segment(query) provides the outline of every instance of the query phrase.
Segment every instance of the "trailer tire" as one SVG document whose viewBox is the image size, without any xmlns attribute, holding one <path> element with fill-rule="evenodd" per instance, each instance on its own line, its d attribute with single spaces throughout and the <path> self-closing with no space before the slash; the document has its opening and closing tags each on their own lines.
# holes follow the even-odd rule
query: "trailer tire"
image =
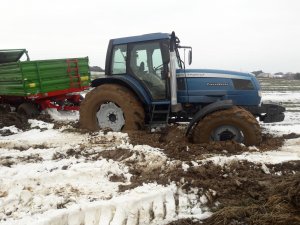
<svg viewBox="0 0 300 225">
<path fill-rule="evenodd" d="M 247 146 L 258 145 L 262 142 L 261 129 L 256 119 L 251 113 L 244 109 L 240 107 L 235 106 L 229 109 L 217 111 L 210 114 L 205 117 L 201 120 L 199 122 L 194 129 L 192 135 L 192 139 L 194 143 L 207 143 L 211 141 L 221 141 L 232 140 L 241 143 L 245 144 Z"/>
<path fill-rule="evenodd" d="M 18 106 L 17 112 L 22 115 L 24 115 L 28 117 L 34 117 L 39 115 L 40 113 L 40 112 L 36 106 L 35 104 L 27 102 L 23 103 Z"/>
<path fill-rule="evenodd" d="M 86 129 L 93 131 L 99 130 L 101 128 L 109 128 L 114 131 L 118 131 L 139 130 L 144 128 L 144 122 L 145 114 L 142 105 L 133 92 L 127 88 L 120 85 L 114 84 L 104 84 L 97 87 L 88 93 L 86 95 L 84 99 L 80 105 L 80 113 L 79 124 L 81 128 Z M 115 108 L 117 111 L 116 115 L 111 116 L 118 122 L 119 117 L 123 117 L 123 125 L 121 122 L 117 128 L 113 123 L 110 127 L 110 121 L 111 113 Z M 110 119 L 106 121 L 108 125 L 107 127 L 100 126 L 101 120 L 99 123 L 99 113 L 103 115 L 101 111 L 103 111 L 102 107 L 105 108 L 105 116 Z M 112 107 L 111 111 L 109 107 Z"/>
</svg>

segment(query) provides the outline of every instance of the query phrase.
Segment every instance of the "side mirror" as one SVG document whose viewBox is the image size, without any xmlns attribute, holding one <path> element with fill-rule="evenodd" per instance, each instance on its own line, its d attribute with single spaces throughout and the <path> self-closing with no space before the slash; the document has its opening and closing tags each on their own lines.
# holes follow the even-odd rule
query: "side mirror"
<svg viewBox="0 0 300 225">
<path fill-rule="evenodd" d="M 188 55 L 188 64 L 191 65 L 192 61 L 192 50 L 189 50 Z"/>
</svg>

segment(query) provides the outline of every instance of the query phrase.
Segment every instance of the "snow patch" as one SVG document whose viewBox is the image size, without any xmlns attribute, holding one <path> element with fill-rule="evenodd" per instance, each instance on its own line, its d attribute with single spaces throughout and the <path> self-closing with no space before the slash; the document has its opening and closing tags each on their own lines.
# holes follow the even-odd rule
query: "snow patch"
<svg viewBox="0 0 300 225">
<path fill-rule="evenodd" d="M 20 133 L 21 131 L 21 130 L 17 128 L 17 127 L 13 125 L 14 126 L 5 127 L 1 128 L 0 131 L 4 131 L 4 132 L 8 131 L 14 134 Z"/>
<path fill-rule="evenodd" d="M 0 207 L 0 220 L 5 214 L 9 214 L 10 219 L 19 219 L 25 215 L 32 215 L 50 210 L 88 202 L 101 199 L 111 198 L 118 190 L 118 186 L 121 182 L 111 182 L 109 179 L 111 174 L 122 176 L 126 179 L 124 184 L 128 184 L 131 176 L 128 172 L 128 168 L 120 163 L 105 159 L 93 162 L 86 162 L 82 159 L 70 158 L 72 159 L 64 159 L 57 161 L 45 161 L 38 163 L 19 164 L 12 167 L 0 167 L 0 190 L 6 192 L 8 196 L 1 198 Z"/>
<path fill-rule="evenodd" d="M 46 122 L 34 119 L 29 119 L 28 121 L 30 124 L 31 128 L 49 129 L 52 129 L 54 126 L 54 124 L 50 123 L 46 123 Z"/>
<path fill-rule="evenodd" d="M 51 118 L 56 121 L 75 121 L 79 119 L 79 111 L 58 111 L 57 109 L 49 108 L 45 110 L 44 109 L 44 113 L 50 115 Z"/>
<path fill-rule="evenodd" d="M 90 203 L 86 203 L 79 205 L 75 205 L 66 209 L 48 211 L 44 213 L 26 217 L 20 220 L 10 221 L 2 223 L 3 225 L 12 224 L 10 225 L 25 224 L 43 225 L 82 224 L 121 225 L 126 224 L 130 225 L 151 224 L 161 224 L 182 218 L 194 218 L 203 219 L 209 217 L 211 214 L 203 205 L 200 199 L 204 202 L 203 198 L 199 198 L 193 193 L 187 194 L 178 188 L 173 184 L 165 187 L 157 184 L 148 184 L 136 188 L 120 196 L 115 197 L 110 200 L 102 200 Z M 31 198 L 31 195 L 25 196 L 29 193 L 25 192 L 23 197 L 25 201 Z M 206 209 L 201 209 L 202 207 Z"/>
</svg>

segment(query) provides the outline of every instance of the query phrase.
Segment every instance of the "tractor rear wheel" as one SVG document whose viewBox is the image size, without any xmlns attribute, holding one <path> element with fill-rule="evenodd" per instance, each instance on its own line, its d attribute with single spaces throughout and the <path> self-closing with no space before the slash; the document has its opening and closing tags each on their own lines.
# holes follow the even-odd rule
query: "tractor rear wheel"
<svg viewBox="0 0 300 225">
<path fill-rule="evenodd" d="M 132 92 L 128 89 L 120 85 L 114 84 L 104 84 L 97 87 L 87 94 L 85 98 L 81 103 L 80 108 L 80 117 L 79 121 L 80 127 L 86 129 L 94 131 L 103 128 L 109 128 L 114 131 L 119 131 L 138 130 L 143 128 L 144 124 L 144 116 L 145 118 L 144 110 L 140 102 Z"/>
<path fill-rule="evenodd" d="M 256 119 L 251 113 L 244 109 L 240 107 L 235 106 L 229 109 L 217 111 L 210 114 L 203 118 L 196 126 L 193 131 L 192 138 L 194 143 L 207 143 L 211 141 L 225 141 L 230 140 L 242 143 L 248 146 L 255 145 L 259 145 L 262 139 L 261 134 L 261 130 L 259 124 Z"/>
</svg>

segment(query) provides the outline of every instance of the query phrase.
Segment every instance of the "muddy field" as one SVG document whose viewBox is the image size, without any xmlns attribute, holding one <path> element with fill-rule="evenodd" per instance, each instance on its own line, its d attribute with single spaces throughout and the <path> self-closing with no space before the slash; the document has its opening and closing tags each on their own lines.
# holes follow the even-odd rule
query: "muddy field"
<svg viewBox="0 0 300 225">
<path fill-rule="evenodd" d="M 259 164 L 246 161 L 232 161 L 223 165 L 217 165 L 211 162 L 199 163 L 210 155 L 219 154 L 223 156 L 230 156 L 247 152 L 262 152 L 280 148 L 287 139 L 298 138 L 298 134 L 293 133 L 276 137 L 265 133 L 262 144 L 256 148 L 248 147 L 232 142 L 224 142 L 205 144 L 191 144 L 184 136 L 184 125 L 174 125 L 157 132 L 143 131 L 129 132 L 129 143 L 133 145 L 147 145 L 158 148 L 166 155 L 166 159 L 156 158 L 150 165 L 143 153 L 121 148 L 113 150 L 105 150 L 98 153 L 87 153 L 88 146 L 81 145 L 79 149 L 68 150 L 64 153 L 53 154 L 53 160 L 60 160 L 72 157 L 95 161 L 102 159 L 106 159 L 124 163 L 129 169 L 131 175 L 130 184 L 119 184 L 119 192 L 130 190 L 147 183 L 155 183 L 165 185 L 175 182 L 177 186 L 188 193 L 196 188 L 198 197 L 205 195 L 207 199 L 206 205 L 215 214 L 203 221 L 184 219 L 169 223 L 173 225 L 182 224 L 262 224 L 300 224 L 300 161 L 291 161 L 278 164 Z M 31 129 L 27 119 L 13 113 L 2 113 L 0 119 L 0 128 L 13 125 L 25 131 Z M 77 123 L 72 122 L 63 132 L 86 133 L 86 131 L 78 129 Z M 48 122 L 54 122 L 54 129 L 61 129 L 66 123 L 52 121 L 48 116 L 42 116 L 38 119 Z M 125 182 L 126 178 L 122 175 L 112 174 L 109 180 L 113 182 Z M 35 157 L 28 157 L 20 160 L 30 162 L 41 162 L 43 158 Z M 1 165 L 9 167 L 13 166 L 14 162 L 9 160 L 2 160 Z M 68 201 L 56 206 L 60 208 L 67 208 Z M 12 133 L 0 131 L 3 137 Z M 35 146 L 40 149 L 44 146 Z"/>
<path fill-rule="evenodd" d="M 293 113 L 294 117 L 289 116 L 286 121 L 276 126 L 268 125 L 263 125 L 263 141 L 260 146 L 248 147 L 230 141 L 205 144 L 193 144 L 184 137 L 185 125 L 172 125 L 155 132 L 143 131 L 129 132 L 127 136 L 119 136 L 108 131 L 103 131 L 99 133 L 92 133 L 79 129 L 77 121 L 69 122 L 54 121 L 49 115 L 42 115 L 34 120 L 9 112 L 5 108 L 1 109 L 0 118 L 1 147 L 5 153 L 0 154 L 0 166 L 4 169 L 13 169 L 19 166 L 26 166 L 37 165 L 51 162 L 54 166 L 36 170 L 38 174 L 45 169 L 48 175 L 36 184 L 24 184 L 25 191 L 46 198 L 54 193 L 61 199 L 48 207 L 54 209 L 69 209 L 73 204 L 78 204 L 82 201 L 94 202 L 113 199 L 113 195 L 123 195 L 146 184 L 154 184 L 167 187 L 171 184 L 175 184 L 177 188 L 173 195 L 174 205 L 174 216 L 181 218 L 168 224 L 170 225 L 193 225 L 202 224 L 206 225 L 225 224 L 231 225 L 300 224 L 300 162 L 299 157 L 293 160 L 293 154 L 287 159 L 281 159 L 287 156 L 274 150 L 289 151 L 299 155 L 298 147 L 300 142 L 298 129 L 293 130 L 293 125 L 297 126 L 299 109 L 297 103 L 288 108 L 288 113 Z M 121 165 L 123 172 L 110 168 L 103 176 L 118 193 L 101 190 L 91 190 L 85 191 L 71 182 L 67 184 L 67 188 L 52 186 L 51 173 L 64 174 L 64 172 L 73 171 L 73 164 L 84 163 L 93 167 L 103 160 L 107 163 Z M 22 218 L 23 214 L 35 215 L 41 211 L 41 205 L 35 205 L 36 200 L 33 196 L 29 203 L 25 202 L 23 197 L 16 207 L 9 205 L 0 210 L 0 224 Z M 165 224 L 170 205 L 163 201 L 161 214 L 155 212 L 155 200 L 152 201 L 144 219 L 139 210 L 137 214 L 137 220 L 134 224 Z M 22 138 L 21 134 L 29 133 L 34 130 L 39 135 L 49 132 L 49 136 L 44 136 L 45 140 L 28 142 L 26 138 Z M 200 220 L 192 216 L 196 206 L 204 212 L 212 212 L 212 215 Z M 9 187 L 0 185 L 0 201 L 9 197 Z M 113 224 L 129 224 L 128 218 L 122 222 L 113 208 Z M 52 130 L 58 137 L 66 135 L 65 140 L 58 140 L 52 136 Z M 53 191 L 44 193 L 39 187 L 44 185 Z M 268 96 L 274 99 L 275 91 L 268 89 Z M 279 160 L 268 160 L 278 154 Z M 60 224 L 54 219 L 50 224 Z M 102 183 L 98 188 L 104 187 L 107 183 Z M 18 178 L 14 183 L 22 183 Z M 67 143 L 76 142 L 68 147 Z M 258 159 L 263 156 L 267 161 Z M 78 201 L 75 197 L 82 196 Z M 39 125 L 43 120 L 45 125 Z M 14 153 L 9 156 L 9 150 Z M 287 106 L 292 102 L 286 101 Z"/>
<path fill-rule="evenodd" d="M 165 185 L 173 181 L 180 185 L 183 189 L 202 188 L 207 195 L 209 207 L 215 212 L 212 217 L 204 221 L 198 222 L 194 222 L 190 219 L 177 221 L 169 224 L 205 224 L 209 225 L 222 224 L 254 224 L 258 225 L 273 224 L 300 224 L 300 161 L 292 161 L 275 165 L 265 165 L 272 170 L 267 175 L 260 165 L 243 161 L 236 161 L 224 166 L 221 166 L 210 163 L 197 167 L 193 167 L 192 160 L 201 160 L 205 154 L 222 154 L 227 156 L 244 152 L 259 151 L 264 151 L 280 148 L 285 139 L 300 136 L 293 134 L 280 137 L 274 137 L 265 133 L 263 143 L 254 150 L 233 142 L 214 143 L 199 145 L 189 143 L 182 136 L 183 128 L 174 126 L 169 128 L 161 134 L 151 134 L 143 132 L 137 132 L 128 134 L 133 144 L 145 144 L 164 149 L 164 153 L 171 159 L 175 159 L 187 164 L 192 168 L 188 171 L 183 171 L 181 163 L 174 167 L 156 168 L 149 170 L 130 164 L 131 172 L 135 176 L 131 179 L 132 185 L 119 187 L 121 191 L 129 188 L 133 188 L 144 183 L 155 182 Z M 104 155 L 107 157 L 111 157 L 115 160 L 119 158 L 126 158 L 126 152 L 124 156 L 117 152 L 117 157 L 114 155 Z M 209 190 L 214 190 L 218 194 L 214 195 L 210 194 Z M 283 176 L 277 176 L 278 171 L 285 175 Z M 213 204 L 218 201 L 218 206 Z"/>
</svg>

